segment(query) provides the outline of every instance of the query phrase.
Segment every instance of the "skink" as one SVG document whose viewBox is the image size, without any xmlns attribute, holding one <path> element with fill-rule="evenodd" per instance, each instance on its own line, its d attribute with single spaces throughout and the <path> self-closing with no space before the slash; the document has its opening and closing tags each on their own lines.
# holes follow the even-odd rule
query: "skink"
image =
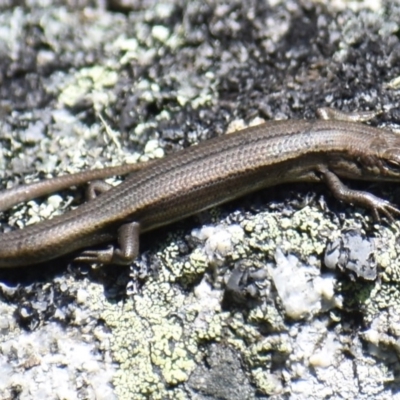
<svg viewBox="0 0 400 400">
<path fill-rule="evenodd" d="M 340 178 L 385 181 L 400 181 L 400 137 L 394 133 L 355 122 L 327 119 L 333 116 L 343 118 L 342 114 L 324 109 L 319 112 L 325 120 L 303 120 L 273 121 L 206 141 L 159 160 L 137 167 L 120 167 L 113 170 L 100 172 L 90 171 L 63 179 L 67 182 L 57 183 L 57 179 L 44 182 L 38 191 L 21 188 L 11 189 L 0 196 L 0 207 L 5 208 L 20 200 L 26 200 L 31 196 L 58 190 L 65 185 L 69 186 L 109 175 L 113 172 L 125 173 L 132 169 L 138 169 L 121 184 L 106 191 L 102 185 L 93 185 L 91 200 L 73 210 L 49 220 L 15 231 L 0 234 L 0 267 L 13 267 L 35 264 L 103 243 L 115 243 L 101 250 L 84 250 L 76 259 L 86 262 L 125 264 L 132 263 L 138 252 L 139 234 L 162 226 L 259 189 L 288 182 L 325 182 L 336 197 L 343 201 L 363 206 L 371 210 L 376 219 L 381 213 L 391 218 L 392 214 L 400 214 L 399 210 L 390 203 L 369 193 L 350 189 L 341 182 Z"/>
</svg>

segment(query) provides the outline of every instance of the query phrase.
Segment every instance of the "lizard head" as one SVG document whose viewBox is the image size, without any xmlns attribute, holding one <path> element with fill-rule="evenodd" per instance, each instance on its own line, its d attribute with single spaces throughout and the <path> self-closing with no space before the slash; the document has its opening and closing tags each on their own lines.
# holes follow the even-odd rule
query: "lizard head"
<svg viewBox="0 0 400 400">
<path fill-rule="evenodd" d="M 363 179 L 394 181 L 400 181 L 400 135 L 386 130 L 382 130 L 369 142 L 367 151 L 361 152 L 356 151 L 358 159 L 357 164 L 361 167 Z"/>
</svg>

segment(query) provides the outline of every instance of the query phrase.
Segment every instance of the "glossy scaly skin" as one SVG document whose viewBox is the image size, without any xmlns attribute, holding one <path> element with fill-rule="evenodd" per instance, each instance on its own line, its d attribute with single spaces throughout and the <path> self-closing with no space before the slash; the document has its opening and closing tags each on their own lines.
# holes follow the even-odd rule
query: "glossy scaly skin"
<svg viewBox="0 0 400 400">
<path fill-rule="evenodd" d="M 102 251 L 84 250 L 77 259 L 86 262 L 129 264 L 137 255 L 139 233 L 151 230 L 262 188 L 289 182 L 325 182 L 336 197 L 346 202 L 361 205 L 371 210 L 377 219 L 380 212 L 389 217 L 400 212 L 388 202 L 369 193 L 351 190 L 342 183 L 339 178 L 386 181 L 400 181 L 400 137 L 394 133 L 353 122 L 334 120 L 291 120 L 287 121 L 273 121 L 206 141 L 159 160 L 144 164 L 139 167 L 122 167 L 101 172 L 90 171 L 64 178 L 65 182 L 51 180 L 33 185 L 27 196 L 12 193 L 20 188 L 11 189 L 11 195 L 3 202 L 0 193 L 0 208 L 8 207 L 16 202 L 95 179 L 107 177 L 113 173 L 124 174 L 136 169 L 124 182 L 65 214 L 23 229 L 0 235 L 0 267 L 12 267 L 35 264 L 95 245 L 118 241 L 119 249 L 110 246 Z M 36 185 L 41 187 L 35 192 Z M 104 189 L 98 184 L 99 191 Z"/>
</svg>

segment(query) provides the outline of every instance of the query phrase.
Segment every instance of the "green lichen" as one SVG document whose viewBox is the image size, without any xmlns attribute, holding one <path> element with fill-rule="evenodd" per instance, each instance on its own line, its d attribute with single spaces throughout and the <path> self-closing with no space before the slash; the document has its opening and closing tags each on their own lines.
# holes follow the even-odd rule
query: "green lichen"
<svg viewBox="0 0 400 400">
<path fill-rule="evenodd" d="M 116 360 L 121 363 L 121 368 L 114 381 L 120 398 L 134 397 L 171 398 L 182 382 L 187 381 L 196 364 L 203 357 L 199 347 L 202 343 L 223 341 L 229 344 L 240 352 L 250 367 L 250 373 L 254 370 L 254 379 L 259 387 L 266 393 L 272 393 L 275 387 L 267 377 L 260 372 L 261 364 L 267 366 L 271 361 L 272 354 L 281 353 L 283 357 L 290 352 L 290 346 L 286 338 L 278 333 L 285 331 L 285 324 L 281 314 L 272 305 L 252 309 L 246 321 L 241 312 L 222 312 L 219 306 L 204 311 L 204 304 L 191 293 L 185 295 L 180 286 L 182 282 L 194 282 L 205 273 L 209 264 L 209 259 L 200 246 L 187 257 L 179 256 L 178 247 L 171 238 L 171 242 L 156 253 L 162 264 L 157 277 L 148 279 L 141 294 L 135 297 L 129 307 L 124 306 L 124 311 L 113 309 L 113 313 L 121 314 L 111 316 L 110 312 L 103 314 L 106 321 L 114 320 L 112 349 Z M 286 243 L 294 244 L 294 248 L 304 254 L 321 254 L 321 248 L 315 246 L 316 236 L 331 224 L 329 220 L 317 216 L 308 209 L 297 213 L 294 224 L 290 225 L 289 219 L 280 219 L 275 215 L 263 213 L 248 218 L 241 224 L 248 235 L 233 247 L 233 253 L 227 256 L 232 259 L 239 259 L 251 251 L 261 251 L 260 257 L 273 254 L 277 246 Z M 258 326 L 265 323 L 276 330 L 276 335 L 261 341 Z"/>
<path fill-rule="evenodd" d="M 393 223 L 390 227 L 384 226 L 380 227 L 376 236 L 377 248 L 375 255 L 378 266 L 382 269 L 381 277 L 382 281 L 387 282 L 400 283 L 400 260 L 398 246 L 400 227 L 400 223 Z"/>
<path fill-rule="evenodd" d="M 335 225 L 323 214 L 317 209 L 310 207 L 306 207 L 294 213 L 292 217 L 283 217 L 279 214 L 265 213 L 260 213 L 250 218 L 243 223 L 243 228 L 251 235 L 250 240 L 250 246 L 269 255 L 273 254 L 278 246 L 285 252 L 293 252 L 300 255 L 304 259 L 311 255 L 321 255 L 326 247 L 326 243 L 325 239 L 329 237 L 331 239 L 339 236 L 340 232 Z"/>
<path fill-rule="evenodd" d="M 115 100 L 111 93 L 104 90 L 117 84 L 118 76 L 118 72 L 104 66 L 97 65 L 89 68 L 83 68 L 77 72 L 69 84 L 67 84 L 61 92 L 59 98 L 60 102 L 70 107 L 74 106 L 78 102 L 89 99 L 93 102 L 97 109 L 101 109 L 112 101 Z"/>
<path fill-rule="evenodd" d="M 267 395 L 272 395 L 281 392 L 282 389 L 281 384 L 276 377 L 273 376 L 270 372 L 265 370 L 265 368 L 254 368 L 252 371 L 252 378 L 254 383 L 260 391 L 261 393 L 265 393 Z"/>
<path fill-rule="evenodd" d="M 119 370 L 113 379 L 119 399 L 143 399 L 151 397 L 155 399 L 186 398 L 182 387 L 203 357 L 204 344 L 222 342 L 237 350 L 248 369 L 249 376 L 260 392 L 266 395 L 280 392 L 281 380 L 269 370 L 276 359 L 284 360 L 289 357 L 293 349 L 292 337 L 288 335 L 288 326 L 280 308 L 269 301 L 253 307 L 246 313 L 239 311 L 225 311 L 221 309 L 223 291 L 206 282 L 220 282 L 225 268 L 210 269 L 211 259 L 201 244 L 187 255 L 180 254 L 177 241 L 179 234 L 168 236 L 165 246 L 160 246 L 154 257 L 159 266 L 157 275 L 147 279 L 140 293 L 123 304 L 106 303 L 102 316 L 112 331 L 111 346 L 114 360 L 120 364 Z M 302 259 L 320 263 L 327 239 L 338 236 L 340 231 L 329 218 L 313 207 L 307 207 L 294 213 L 293 218 L 280 218 L 279 214 L 264 212 L 241 219 L 242 234 L 225 257 L 225 264 L 251 255 L 248 261 L 254 260 L 254 265 L 265 263 L 266 258 L 273 260 L 278 246 L 288 253 L 296 253 Z M 359 282 L 342 284 L 338 290 L 347 298 L 351 298 L 352 304 L 348 302 L 344 306 L 358 307 L 365 315 L 366 321 L 373 319 L 382 308 L 399 304 L 399 292 L 396 287 L 382 280 L 382 284 Z M 384 229 L 380 234 L 386 239 L 391 238 L 386 247 L 391 255 L 395 255 L 394 239 Z M 386 262 L 385 270 L 389 279 L 395 269 L 393 263 Z M 260 334 L 260 327 L 268 327 L 270 333 L 265 335 Z M 376 255 L 380 262 L 388 256 L 383 253 Z M 217 224 L 219 213 L 215 210 L 213 221 Z M 213 278 L 202 279 L 212 270 Z M 219 220 L 219 226 L 230 225 L 223 221 Z"/>
<path fill-rule="evenodd" d="M 120 365 L 120 369 L 113 379 L 119 399 L 141 398 L 145 399 L 150 397 L 155 399 L 174 398 L 178 395 L 179 389 L 173 387 L 188 379 L 189 374 L 195 368 L 193 351 L 197 351 L 192 338 L 186 334 L 182 326 L 182 322 L 178 315 L 174 315 L 183 305 L 184 296 L 176 289 L 166 284 L 155 281 L 148 284 L 143 293 L 128 301 L 124 304 L 107 304 L 106 310 L 102 313 L 102 317 L 112 329 L 113 335 L 111 345 L 114 358 Z M 173 386 L 168 390 L 166 386 Z"/>
</svg>

